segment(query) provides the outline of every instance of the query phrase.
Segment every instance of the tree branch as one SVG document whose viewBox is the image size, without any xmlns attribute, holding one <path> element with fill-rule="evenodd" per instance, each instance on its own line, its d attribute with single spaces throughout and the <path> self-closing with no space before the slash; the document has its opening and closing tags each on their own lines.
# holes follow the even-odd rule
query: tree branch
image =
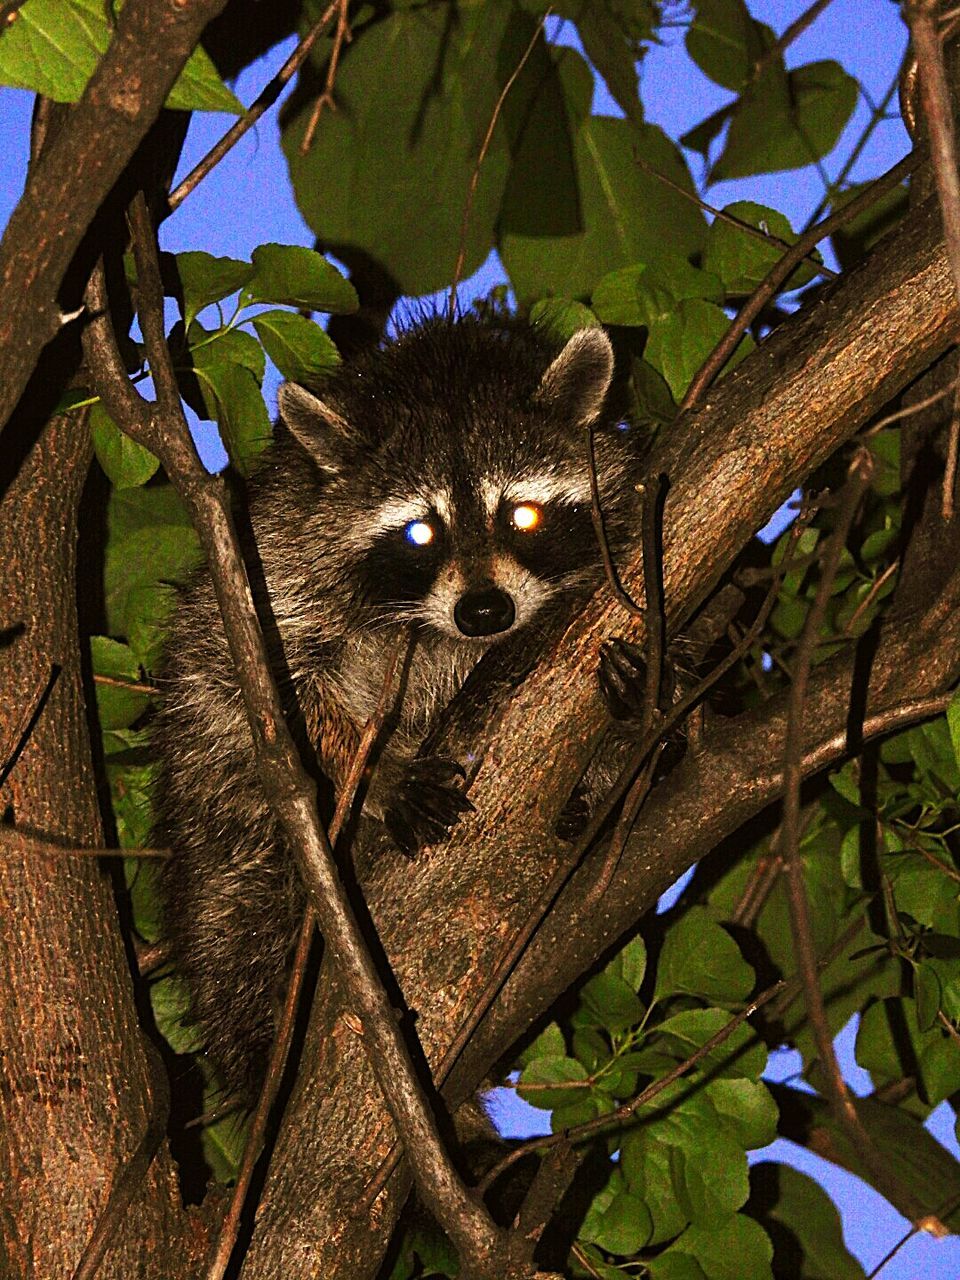
<svg viewBox="0 0 960 1280">
<path fill-rule="evenodd" d="M 67 269 L 91 221 L 155 119 L 207 23 L 225 7 L 226 0 L 130 0 L 120 11 L 111 43 L 63 127 L 32 168 L 25 189 L 9 221 L 0 248 L 0 431 L 18 402 L 44 346 L 55 336 L 63 322 L 57 295 Z"/>
</svg>

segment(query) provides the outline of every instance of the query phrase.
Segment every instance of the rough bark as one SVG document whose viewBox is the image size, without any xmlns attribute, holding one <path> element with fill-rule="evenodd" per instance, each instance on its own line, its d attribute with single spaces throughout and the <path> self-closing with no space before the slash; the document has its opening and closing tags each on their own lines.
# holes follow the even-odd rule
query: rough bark
<svg viewBox="0 0 960 1280">
<path fill-rule="evenodd" d="M 0 719 L 0 872 L 0 1089 L 4 1114 L 0 1137 L 0 1273 L 12 1280 L 70 1276 L 122 1165 L 145 1129 L 151 1101 L 129 971 L 117 927 L 117 914 L 111 883 L 96 858 L 42 855 L 17 837 L 18 832 L 71 848 L 103 845 L 81 680 L 75 585 L 77 505 L 91 453 L 83 414 L 54 418 L 28 450 L 0 503 Z M 178 1194 L 170 1159 L 156 1160 L 139 1199 L 119 1229 L 102 1277 L 170 1276 L 169 1249 L 178 1236 Z"/>
<path fill-rule="evenodd" d="M 114 37 L 61 132 L 31 172 L 27 186 L 7 226 L 0 249 L 0 431 L 21 397 L 44 346 L 57 334 L 62 322 L 58 293 L 65 274 L 91 221 L 155 119 L 207 23 L 223 9 L 227 0 L 132 0 L 119 13 Z"/>
<path fill-rule="evenodd" d="M 795 487 L 952 342 L 957 334 L 956 300 L 940 240 L 938 211 L 929 203 L 867 264 L 777 333 L 718 387 L 701 410 L 674 425 L 665 448 L 651 462 L 651 475 L 666 471 L 672 481 L 664 518 L 664 582 L 669 618 L 675 626 L 713 589 L 737 552 Z M 475 1001 L 502 950 L 524 919 L 560 856 L 552 826 L 604 724 L 604 711 L 591 679 L 601 643 L 613 634 L 641 635 L 604 590 L 495 718 L 471 796 L 478 809 L 444 847 L 410 864 L 383 864 L 365 890 L 370 911 L 430 1062 L 437 1063 Z M 363 1195 L 393 1137 L 357 1038 L 340 1018 L 341 1005 L 322 979 L 297 1094 L 286 1117 L 245 1273 L 260 1276 L 369 1276 L 388 1237 L 399 1192 L 390 1186 L 368 1213 Z M 630 908 L 634 918 L 665 884 L 706 850 L 693 840 L 698 816 L 662 816 L 680 850 L 671 863 L 653 842 L 645 848 L 645 886 Z M 751 789 L 753 758 L 728 756 L 723 736 L 701 768 L 719 770 L 716 796 L 720 811 L 740 787 L 749 789 L 735 822 L 757 812 L 777 791 Z M 588 966 L 602 944 L 595 931 L 589 938 L 562 935 L 565 982 Z M 459 1074 L 456 1093 L 462 1096 L 510 1041 L 496 1034 Z M 524 1020 L 544 1006 L 542 971 L 529 969 Z M 510 1039 L 520 1028 L 509 1019 L 500 1028 Z M 638 564 L 625 576 L 639 590 Z M 769 765 L 770 737 L 760 739 Z M 621 920 L 606 939 L 627 927 Z"/>
</svg>

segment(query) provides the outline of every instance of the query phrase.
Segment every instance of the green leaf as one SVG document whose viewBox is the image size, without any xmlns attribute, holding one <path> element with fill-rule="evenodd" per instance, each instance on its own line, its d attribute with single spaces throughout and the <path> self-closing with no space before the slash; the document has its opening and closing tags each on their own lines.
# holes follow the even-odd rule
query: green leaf
<svg viewBox="0 0 960 1280">
<path fill-rule="evenodd" d="M 737 104 L 722 153 L 711 171 L 711 182 L 803 167 L 827 155 L 838 141 L 855 108 L 859 92 L 857 82 L 834 60 L 809 63 L 788 73 L 788 93 L 782 94 L 773 84 L 771 76 L 764 74 Z"/>
<path fill-rule="evenodd" d="M 159 887 L 160 865 L 157 859 L 143 857 L 130 857 L 123 860 L 124 871 L 134 927 L 140 936 L 150 942 L 156 942 L 162 935 L 163 921 Z M 129 781 L 134 769 L 117 770 L 123 777 L 124 787 Z"/>
<path fill-rule="evenodd" d="M 716 218 L 708 231 L 703 260 L 704 270 L 720 277 L 729 295 L 749 294 L 759 285 L 772 267 L 785 253 L 784 246 L 771 239 L 765 243 L 745 230 L 721 218 Z M 726 206 L 722 212 L 740 223 L 753 228 L 788 245 L 795 243 L 797 238 L 786 217 L 774 209 L 748 201 L 739 201 Z M 816 270 L 808 264 L 802 264 L 791 276 L 784 287 L 788 289 L 797 288 L 816 277 Z"/>
<path fill-rule="evenodd" d="M 165 484 L 147 488 L 116 490 L 111 494 L 107 511 L 107 542 L 104 571 L 104 586 L 108 628 L 112 635 L 129 637 L 137 624 L 136 606 L 142 602 L 134 593 L 140 588 L 154 586 L 159 583 L 184 583 L 202 559 L 196 535 L 172 486 Z"/>
<path fill-rule="evenodd" d="M 282 375 L 291 381 L 308 385 L 316 385 L 336 368 L 340 359 L 336 346 L 319 325 L 294 312 L 278 310 L 271 310 L 254 317 L 252 322 L 257 334 L 267 353 Z"/>
<path fill-rule="evenodd" d="M 186 981 L 176 976 L 168 976 L 151 983 L 149 990 L 151 1004 L 157 1028 L 176 1053 L 195 1053 L 200 1051 L 202 1046 L 197 1028 L 189 1024 L 190 997 Z"/>
<path fill-rule="evenodd" d="M 112 807 L 120 847 L 134 849 L 148 846 L 154 824 L 153 807 L 153 790 L 157 766 L 149 753 L 149 733 L 145 729 L 104 730 L 103 741 L 107 776 L 110 786 Z M 158 865 L 152 861 L 132 860 L 124 863 L 126 879 L 130 890 L 134 927 L 151 942 L 160 936 L 159 910 L 153 886 L 159 871 Z"/>
<path fill-rule="evenodd" d="M 741 1214 L 737 1214 L 718 1225 L 693 1224 L 663 1256 L 668 1256 L 677 1253 L 693 1257 L 711 1280 L 773 1280 L 771 1265 L 773 1249 L 770 1239 L 757 1223 Z"/>
<path fill-rule="evenodd" d="M 620 966 L 623 979 L 633 991 L 639 991 L 645 976 L 647 964 L 647 951 L 643 938 L 638 934 L 623 948 L 616 959 Z"/>
<path fill-rule="evenodd" d="M 704 218 L 696 207 L 654 176 L 659 172 L 692 193 L 691 177 L 677 148 L 658 127 L 605 117 L 590 117 L 579 122 L 574 138 L 575 180 L 566 189 L 567 174 L 543 174 L 540 169 L 541 156 L 528 153 L 540 143 L 530 130 L 515 156 L 500 221 L 502 260 L 520 300 L 551 294 L 571 298 L 588 298 L 605 275 L 633 263 L 657 263 L 668 237 L 674 255 L 686 260 L 700 250 L 705 232 Z M 534 217 L 530 201 L 549 198 L 553 206 L 552 220 L 557 230 Z"/>
<path fill-rule="evenodd" d="M 333 253 L 349 261 L 351 250 L 360 250 L 385 268 L 402 292 L 417 296 L 440 288 L 450 280 L 458 256 L 465 203 L 486 127 L 502 88 L 533 33 L 534 19 L 510 6 L 458 6 L 454 22 L 445 7 L 421 5 L 396 10 L 366 25 L 355 37 L 339 67 L 336 85 L 337 111 L 326 116 L 305 154 L 300 147 L 314 104 L 308 101 L 287 123 L 282 140 L 299 206 L 311 229 Z M 464 277 L 476 270 L 490 253 L 516 133 L 528 127 L 538 133 L 536 121 L 529 120 L 530 95 L 553 71 L 542 39 L 509 93 L 481 169 L 467 229 Z M 553 132 L 564 132 L 565 121 L 556 125 Z"/>
<path fill-rule="evenodd" d="M 244 305 L 260 302 L 284 305 L 330 313 L 347 314 L 357 311 L 358 301 L 355 288 L 322 254 L 301 246 L 270 243 L 256 247 L 252 255 L 254 273 L 242 291 L 241 299 Z"/>
<path fill-rule="evenodd" d="M 651 1280 L 710 1280 L 695 1258 L 681 1253 L 660 1254 L 648 1262 L 647 1267 Z"/>
<path fill-rule="evenodd" d="M 581 990 L 581 1005 L 594 1024 L 610 1031 L 624 1030 L 637 1025 L 643 1017 L 644 1008 L 631 987 L 614 973 L 605 970 L 591 978 Z"/>
<path fill-rule="evenodd" d="M 720 307 L 700 299 L 688 299 L 679 303 L 676 310 L 651 324 L 645 357 L 664 377 L 675 399 L 679 401 L 695 375 L 729 328 L 730 320 Z M 728 372 L 756 345 L 748 334 L 742 339 L 726 366 Z"/>
<path fill-rule="evenodd" d="M 720 1224 L 745 1203 L 749 1193 L 749 1184 L 746 1152 L 732 1128 L 721 1119 L 706 1092 L 698 1092 L 677 1100 L 662 1117 L 646 1127 L 648 1142 L 672 1147 L 677 1155 L 672 1164 L 672 1183 L 690 1221 Z"/>
<path fill-rule="evenodd" d="M 642 326 L 649 327 L 675 310 L 677 303 L 687 298 L 705 298 L 720 303 L 725 299 L 720 277 L 693 267 L 682 258 L 664 252 L 655 265 L 640 263 L 610 273 L 599 282 L 591 299 L 597 315 L 607 324 Z"/>
<path fill-rule="evenodd" d="M 763 1162 L 754 1167 L 754 1175 L 765 1196 L 774 1195 L 776 1199 L 766 1214 L 788 1232 L 799 1256 L 785 1250 L 784 1263 L 789 1260 L 790 1274 L 795 1280 L 864 1280 L 865 1271 L 845 1246 L 840 1216 L 828 1195 L 814 1179 L 787 1165 Z M 777 1274 L 784 1274 L 782 1266 Z"/>
<path fill-rule="evenodd" d="M 89 639 L 94 676 L 102 678 L 95 683 L 99 724 L 103 730 L 124 729 L 132 725 L 146 710 L 150 701 L 150 695 L 127 686 L 141 683 L 141 675 L 137 661 L 128 646 L 106 636 L 94 636 Z"/>
<path fill-rule="evenodd" d="M 646 361 L 633 358 L 631 362 L 631 379 L 635 400 L 635 411 L 638 422 L 648 421 L 658 426 L 672 422 L 677 415 L 677 406 L 672 394 L 663 376 Z"/>
<path fill-rule="evenodd" d="M 590 308 L 575 300 L 560 298 L 550 298 L 539 301 L 531 308 L 529 319 L 533 325 L 545 328 L 557 340 L 565 341 L 578 331 L 584 328 L 599 327 L 598 318 Z"/>
<path fill-rule="evenodd" d="M 593 1199 L 584 1218 L 580 1231 L 580 1237 L 587 1242 L 596 1244 L 608 1252 L 622 1256 L 634 1254 L 649 1241 L 652 1231 L 652 1220 L 645 1204 L 626 1188 L 621 1171 L 614 1169 L 606 1186 Z"/>
<path fill-rule="evenodd" d="M 522 1068 L 536 1059 L 562 1057 L 566 1056 L 566 1047 L 563 1033 L 556 1022 L 550 1022 L 529 1046 L 523 1051 L 518 1060 L 518 1065 Z"/>
<path fill-rule="evenodd" d="M 926 1100 L 932 1107 L 960 1087 L 960 1054 L 944 1054 L 939 1045 L 946 1039 L 939 1027 L 922 1031 L 919 1025 L 915 1001 L 908 997 L 891 997 L 870 1005 L 862 1015 L 856 1041 L 856 1056 L 858 1063 L 871 1073 L 877 1081 L 898 1081 L 906 1076 L 919 1074 L 919 1084 Z"/>
<path fill-rule="evenodd" d="M 571 1088 L 578 1089 L 584 1086 L 587 1079 L 587 1072 L 578 1060 L 565 1056 L 536 1058 L 523 1069 L 517 1092 L 521 1098 L 540 1109 L 551 1110 L 571 1101 Z"/>
<path fill-rule="evenodd" d="M 572 1042 L 573 1056 L 582 1063 L 587 1071 L 593 1074 L 601 1064 L 605 1064 L 611 1061 L 611 1048 L 603 1036 L 597 1031 L 590 1027 L 578 1026 L 574 1031 Z"/>
<path fill-rule="evenodd" d="M 119 489 L 138 487 L 146 483 L 156 472 L 160 461 L 144 447 L 119 430 L 102 405 L 98 403 L 91 407 L 89 421 L 96 456 L 102 468 L 115 487 Z"/>
<path fill-rule="evenodd" d="M 946 718 L 949 735 L 958 771 L 960 771 L 960 691 L 957 691 L 953 696 L 946 712 Z"/>
<path fill-rule="evenodd" d="M 28 90 L 60 102 L 77 102 L 113 35 L 101 0 L 30 0 L 17 11 L 4 30 L 0 42 L 0 83 Z M 198 45 L 167 98 L 167 107 L 183 110 L 216 110 L 242 115 L 244 108 L 232 92 L 223 84 L 207 54 Z"/>
<path fill-rule="evenodd" d="M 696 0 L 694 21 L 690 24 L 684 41 L 688 54 L 707 76 L 722 87 L 740 93 L 753 75 L 756 64 L 775 37 L 769 27 L 752 19 L 745 5 L 724 3 L 724 0 Z"/>
<path fill-rule="evenodd" d="M 901 222 L 909 206 L 909 195 L 907 186 L 900 185 L 876 198 L 865 211 L 836 230 L 830 239 L 841 267 L 846 271 L 856 265 L 884 236 Z M 869 184 L 853 184 L 834 198 L 831 210 L 836 211 L 863 192 Z"/>
<path fill-rule="evenodd" d="M 148 672 L 157 671 L 170 622 L 176 607 L 176 593 L 174 588 L 164 583 L 151 583 L 132 587 L 127 599 L 128 609 L 127 638 L 131 651 L 139 664 Z"/>
<path fill-rule="evenodd" d="M 249 474 L 257 458 L 272 443 L 272 426 L 257 379 L 250 369 L 240 364 L 212 360 L 197 369 L 202 394 L 209 416 L 216 421 L 233 465 L 243 474 Z"/>
<path fill-rule="evenodd" d="M 718 1046 L 711 1050 L 699 1064 L 698 1071 L 705 1073 L 715 1072 L 725 1077 L 757 1079 L 766 1065 L 767 1051 L 749 1026 L 740 1025 Z M 721 1009 L 695 1009 L 680 1012 L 667 1019 L 656 1028 L 657 1040 L 679 1060 L 684 1060 L 724 1028 L 731 1018 Z"/>
<path fill-rule="evenodd" d="M 243 330 L 224 327 L 214 330 L 206 330 L 200 322 L 195 320 L 190 324 L 187 334 L 190 356 L 195 369 L 203 371 L 215 364 L 236 364 L 250 370 L 258 384 L 262 382 L 266 365 L 263 348 L 253 336 Z M 189 400 L 189 387 L 183 389 L 184 398 Z M 193 405 L 199 411 L 202 406 Z"/>
<path fill-rule="evenodd" d="M 610 1114 L 615 1110 L 616 1104 L 613 1099 L 596 1090 L 571 1091 L 564 1103 L 554 1108 L 551 1117 L 551 1129 L 553 1133 L 559 1133 L 582 1124 L 592 1122 L 601 1116 Z"/>
<path fill-rule="evenodd" d="M 227 257 L 216 257 L 202 251 L 188 251 L 175 255 L 176 270 L 183 290 L 184 308 L 184 323 L 189 328 L 192 322 L 205 307 L 238 292 L 254 275 L 254 267 L 251 263 Z"/>
<path fill-rule="evenodd" d="M 767 1146 L 775 1140 L 777 1133 L 778 1109 L 765 1082 L 742 1079 L 715 1079 L 707 1087 L 707 1093 L 714 1108 L 723 1122 L 736 1136 L 744 1150 L 755 1150 Z"/>
<path fill-rule="evenodd" d="M 646 1243 L 650 1246 L 661 1244 L 677 1236 L 690 1220 L 681 1206 L 674 1188 L 675 1164 L 675 1149 L 667 1143 L 659 1141 L 660 1128 L 656 1124 L 651 1127 L 644 1125 L 630 1129 L 623 1136 L 620 1154 L 620 1167 L 631 1191 L 645 1202 L 651 1218 L 651 1233 Z"/>
<path fill-rule="evenodd" d="M 642 109 L 638 94 L 637 63 L 643 52 L 642 42 L 654 37 L 656 26 L 656 11 L 652 5 L 641 4 L 622 6 L 614 0 L 596 0 L 587 6 L 579 0 L 555 7 L 554 11 L 572 19 L 576 24 L 587 58 L 603 78 L 612 96 L 627 118 L 642 125 Z"/>
<path fill-rule="evenodd" d="M 693 907 L 667 932 L 658 964 L 655 992 L 659 999 L 681 992 L 728 1004 L 744 999 L 754 987 L 755 977 L 752 969 L 744 960 L 736 944 L 724 928 L 715 922 L 704 907 Z"/>
</svg>

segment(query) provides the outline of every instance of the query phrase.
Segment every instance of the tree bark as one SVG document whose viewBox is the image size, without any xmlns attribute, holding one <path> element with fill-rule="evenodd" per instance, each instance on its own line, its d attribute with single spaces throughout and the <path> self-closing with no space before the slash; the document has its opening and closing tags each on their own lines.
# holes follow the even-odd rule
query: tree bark
<svg viewBox="0 0 960 1280">
<path fill-rule="evenodd" d="M 147 1123 L 151 1099 L 129 972 L 117 926 L 117 912 L 110 881 L 95 857 L 42 855 L 17 833 L 68 847 L 95 848 L 103 845 L 82 686 L 76 603 L 76 525 L 79 497 L 92 453 L 84 414 L 55 417 L 28 448 L 0 503 L 0 773 L 0 1027 L 3 1124 L 0 1134 L 0 1272 L 11 1280 L 71 1276 L 124 1160 L 136 1146 Z M 122 1224 L 100 1275 L 170 1277 L 174 1243 L 181 1234 L 178 1190 L 171 1162 L 166 1156 L 155 1161 L 137 1202 Z"/>
</svg>

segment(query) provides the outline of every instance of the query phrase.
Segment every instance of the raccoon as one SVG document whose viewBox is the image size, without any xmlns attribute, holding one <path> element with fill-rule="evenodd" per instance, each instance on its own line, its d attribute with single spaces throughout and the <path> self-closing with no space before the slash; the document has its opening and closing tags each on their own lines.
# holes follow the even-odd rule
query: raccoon
<svg viewBox="0 0 960 1280">
<path fill-rule="evenodd" d="M 585 426 L 596 431 L 597 470 L 607 536 L 619 547 L 631 522 L 635 449 L 611 405 L 612 348 L 602 329 L 581 329 L 562 348 L 534 327 L 515 320 L 435 319 L 421 323 L 341 368 L 317 393 L 289 382 L 280 389 L 277 439 L 250 488 L 244 550 L 273 668 L 305 761 L 338 788 L 378 699 L 392 654 L 406 654 L 399 705 L 363 803 L 363 817 L 408 853 L 440 840 L 468 804 L 455 762 L 416 755 L 432 724 L 491 645 L 533 634 L 543 620 L 570 613 L 601 580 L 602 562 L 592 526 Z M 170 635 L 156 740 L 161 760 L 158 838 L 175 851 L 163 874 L 165 929 L 176 967 L 189 981 L 194 1021 L 228 1091 L 245 1100 L 255 1097 L 272 1040 L 274 1003 L 305 904 L 293 859 L 261 794 L 250 735 L 208 576 L 201 572 L 184 594 Z"/>
</svg>

